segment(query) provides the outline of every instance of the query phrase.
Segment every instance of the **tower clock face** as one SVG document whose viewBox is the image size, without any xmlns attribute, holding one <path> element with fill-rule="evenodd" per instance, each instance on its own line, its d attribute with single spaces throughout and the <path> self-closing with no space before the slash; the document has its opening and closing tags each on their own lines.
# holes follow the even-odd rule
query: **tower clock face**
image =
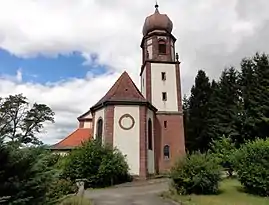
<svg viewBox="0 0 269 205">
<path fill-rule="evenodd" d="M 135 123 L 135 121 L 133 117 L 129 114 L 125 114 L 121 116 L 119 120 L 119 124 L 121 128 L 125 130 L 129 130 L 133 128 Z"/>
</svg>

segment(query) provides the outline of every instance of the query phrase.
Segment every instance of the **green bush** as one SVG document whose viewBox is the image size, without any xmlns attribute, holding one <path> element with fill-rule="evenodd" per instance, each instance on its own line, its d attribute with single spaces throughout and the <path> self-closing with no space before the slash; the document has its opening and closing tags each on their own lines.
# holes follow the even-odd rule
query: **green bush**
<svg viewBox="0 0 269 205">
<path fill-rule="evenodd" d="M 237 151 L 236 158 L 236 169 L 239 180 L 244 187 L 246 191 L 252 194 L 264 196 L 269 196 L 269 139 L 265 140 L 260 139 L 253 142 L 250 142 L 243 146 Z"/>
<path fill-rule="evenodd" d="M 219 140 L 216 140 L 212 142 L 210 151 L 213 155 L 218 161 L 221 166 L 228 172 L 229 177 L 233 176 L 234 166 L 234 153 L 236 150 L 235 144 L 234 144 L 230 138 L 226 138 L 224 137 Z"/>
<path fill-rule="evenodd" d="M 46 204 L 46 194 L 49 184 L 53 181 L 54 177 L 54 173 L 52 169 L 47 165 L 48 161 L 47 154 L 44 149 L 40 148 L 31 148 L 17 149 L 1 144 L 0 149 L 0 198 L 4 199 L 4 204 L 15 205 L 15 204 L 26 205 L 30 204 L 41 205 Z"/>
<path fill-rule="evenodd" d="M 66 195 L 72 194 L 76 193 L 78 189 L 76 185 L 71 180 L 63 179 L 57 179 L 53 181 L 49 186 L 46 196 L 48 202 L 46 203 L 50 204 L 54 204 L 54 202 Z"/>
<path fill-rule="evenodd" d="M 82 146 L 72 151 L 68 156 L 65 163 L 65 167 L 63 173 L 63 177 L 68 178 L 72 180 L 81 179 L 87 179 L 86 187 L 90 187 L 94 188 L 99 187 L 104 187 L 123 182 L 127 181 L 129 179 L 128 172 L 129 171 L 127 161 L 126 163 L 125 158 L 118 150 L 106 145 L 102 145 L 97 141 L 93 140 L 83 144 Z"/>
<path fill-rule="evenodd" d="M 59 170 L 55 169 L 55 166 L 59 160 L 59 156 L 52 154 L 42 147 L 34 147 L 18 149 L 18 148 L 6 145 L 0 143 L 0 204 L 18 205 L 26 205 L 30 204 L 41 205 L 46 205 L 55 204 L 55 201 L 67 194 L 76 192 L 76 187 L 70 180 L 60 179 L 60 174 Z"/>
<path fill-rule="evenodd" d="M 221 179 L 221 168 L 213 156 L 209 154 L 193 153 L 195 154 L 187 154 L 185 157 L 181 158 L 171 170 L 172 188 L 177 191 L 177 193 L 181 195 L 194 194 L 216 194 L 219 190 L 219 183 Z"/>
</svg>

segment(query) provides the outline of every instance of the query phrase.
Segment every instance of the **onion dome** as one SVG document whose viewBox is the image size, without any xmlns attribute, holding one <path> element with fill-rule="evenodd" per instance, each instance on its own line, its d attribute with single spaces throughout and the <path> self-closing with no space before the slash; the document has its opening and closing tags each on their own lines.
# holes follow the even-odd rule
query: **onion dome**
<svg viewBox="0 0 269 205">
<path fill-rule="evenodd" d="M 143 29 L 143 34 L 144 36 L 148 34 L 150 32 L 154 30 L 163 30 L 169 33 L 171 33 L 173 28 L 173 24 L 172 22 L 166 14 L 160 14 L 158 8 L 159 7 L 156 3 L 155 8 L 155 13 L 149 16 L 145 19 L 145 21 Z"/>
</svg>

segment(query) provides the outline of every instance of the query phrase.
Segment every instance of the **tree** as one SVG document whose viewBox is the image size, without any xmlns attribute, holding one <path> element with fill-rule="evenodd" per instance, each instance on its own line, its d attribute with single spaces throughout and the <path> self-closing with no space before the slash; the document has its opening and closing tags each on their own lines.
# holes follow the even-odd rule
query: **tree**
<svg viewBox="0 0 269 205">
<path fill-rule="evenodd" d="M 184 115 L 184 125 L 186 136 L 186 147 L 189 151 L 200 150 L 204 152 L 208 150 L 210 142 L 220 139 L 222 136 L 229 137 L 237 147 L 249 140 L 254 140 L 258 138 L 264 139 L 269 136 L 268 128 L 269 126 L 269 58 L 266 54 L 257 54 L 251 58 L 244 58 L 241 63 L 241 72 L 232 67 L 223 71 L 218 81 L 212 81 L 211 86 L 207 77 L 204 71 L 199 71 L 195 80 L 195 84 L 191 90 L 191 95 L 189 99 L 184 99 L 183 109 Z"/>
<path fill-rule="evenodd" d="M 240 122 L 241 110 L 241 103 L 239 98 L 240 88 L 238 83 L 239 75 L 238 71 L 236 71 L 233 67 L 223 70 L 222 74 L 218 83 L 212 82 L 212 94 L 210 98 L 209 106 L 208 129 L 208 133 L 211 138 L 215 140 L 219 139 L 223 136 L 229 137 L 235 142 L 241 143 L 242 141 L 240 137 L 241 121 Z"/>
<path fill-rule="evenodd" d="M 34 103 L 31 107 L 26 97 L 21 94 L 16 95 L 11 95 L 5 98 L 0 98 L 0 135 L 2 139 L 8 140 L 13 143 L 24 144 L 32 143 L 30 144 L 39 144 L 41 143 L 35 135 L 39 133 L 43 130 L 43 124 L 47 122 L 54 122 L 54 113 L 47 105 Z"/>
<path fill-rule="evenodd" d="M 240 79 L 241 93 L 241 97 L 243 105 L 242 120 L 242 125 L 241 134 L 245 141 L 250 140 L 255 140 L 256 138 L 260 138 L 264 139 L 268 136 L 269 118 L 269 61 L 268 56 L 264 54 L 257 54 L 252 58 L 246 58 L 242 60 L 241 65 L 241 74 Z"/>
<path fill-rule="evenodd" d="M 199 150 L 203 152 L 207 150 L 209 146 L 210 140 L 208 137 L 207 132 L 208 103 L 211 93 L 211 85 L 209 79 L 204 71 L 199 70 L 197 75 L 195 79 L 195 84 L 191 90 L 191 95 L 188 101 L 188 120 L 186 130 L 187 135 L 186 142 L 186 147 L 190 152 Z"/>
<path fill-rule="evenodd" d="M 188 138 L 187 133 L 188 135 L 187 128 L 188 130 L 189 114 L 189 101 L 186 95 L 184 95 L 183 100 L 183 107 L 182 105 L 183 111 L 183 120 L 184 132 L 185 138 Z"/>
</svg>

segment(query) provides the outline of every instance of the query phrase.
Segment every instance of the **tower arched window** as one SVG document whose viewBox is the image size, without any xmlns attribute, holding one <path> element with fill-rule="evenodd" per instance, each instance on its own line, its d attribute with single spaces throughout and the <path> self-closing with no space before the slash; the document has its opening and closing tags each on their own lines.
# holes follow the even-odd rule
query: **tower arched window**
<svg viewBox="0 0 269 205">
<path fill-rule="evenodd" d="M 97 129 L 96 138 L 99 142 L 100 141 L 102 140 L 103 128 L 103 120 L 101 117 L 99 120 L 98 118 L 97 125 Z"/>
<path fill-rule="evenodd" d="M 166 42 L 163 40 L 159 40 L 158 44 L 158 48 L 159 54 L 166 54 Z"/>
<path fill-rule="evenodd" d="M 163 149 L 164 159 L 169 159 L 170 157 L 170 146 L 169 145 L 165 145 Z"/>
<path fill-rule="evenodd" d="M 148 121 L 148 149 L 151 150 L 153 149 L 153 145 L 152 134 L 152 122 L 150 118 Z"/>
</svg>

